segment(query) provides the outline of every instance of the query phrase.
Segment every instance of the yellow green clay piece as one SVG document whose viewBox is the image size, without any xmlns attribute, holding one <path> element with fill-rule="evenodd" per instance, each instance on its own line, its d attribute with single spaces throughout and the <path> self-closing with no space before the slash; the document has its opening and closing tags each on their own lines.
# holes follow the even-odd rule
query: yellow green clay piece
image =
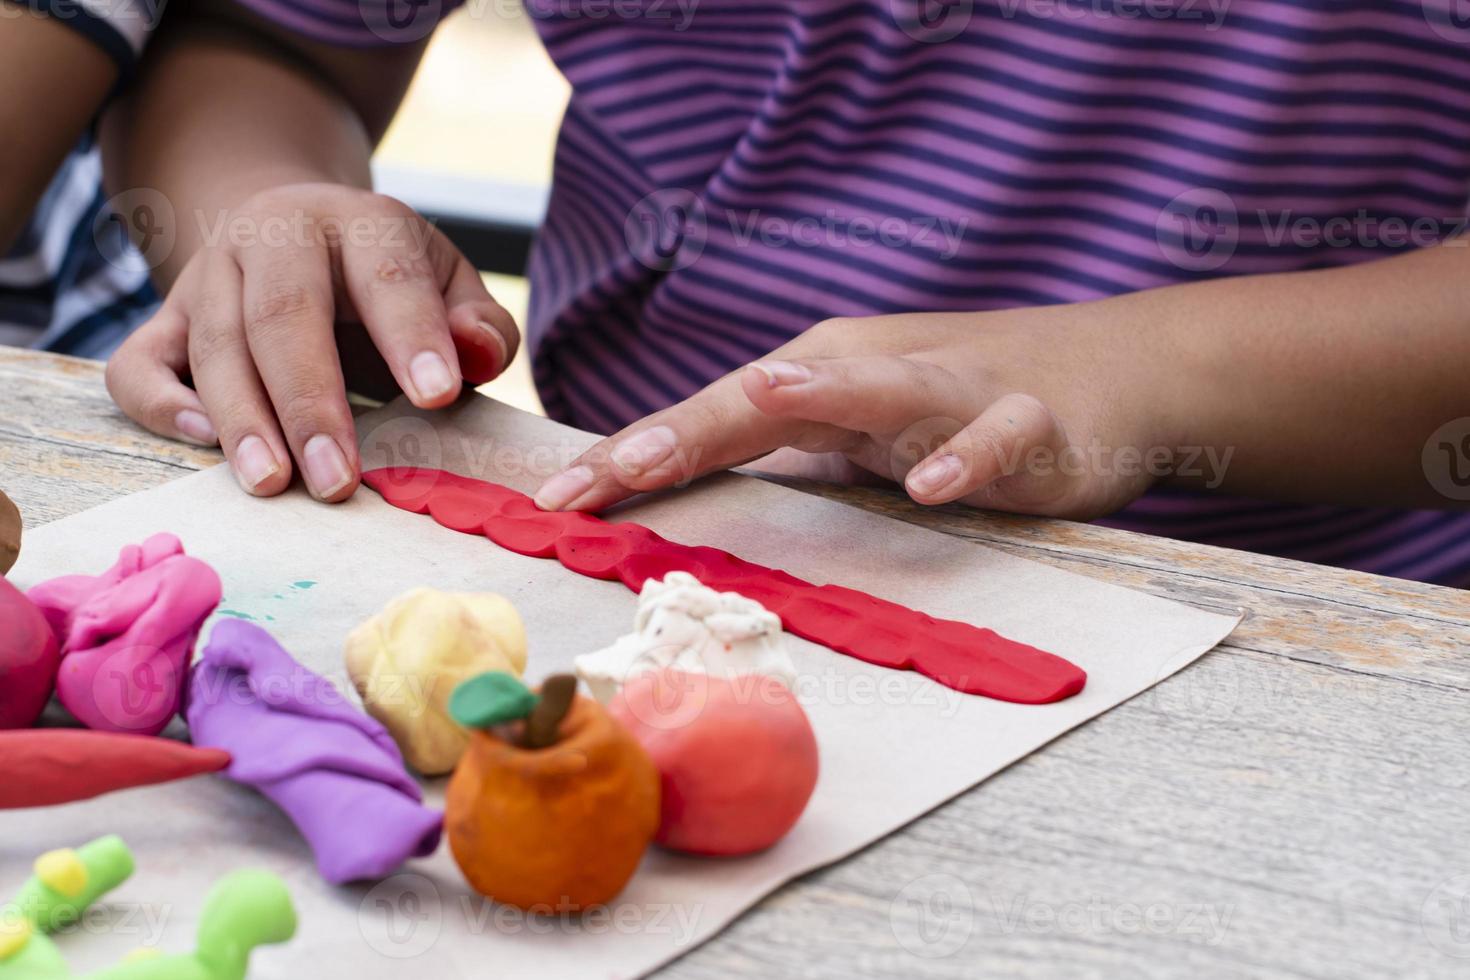
<svg viewBox="0 0 1470 980">
<path fill-rule="evenodd" d="M 285 942 L 296 933 L 296 915 L 287 889 L 281 879 L 265 871 L 241 870 L 221 878 L 210 891 L 202 908 L 194 953 L 166 955 L 150 948 L 136 950 L 115 966 L 85 976 L 80 980 L 245 980 L 250 953 L 256 946 Z M 72 851 L 51 852 L 36 861 L 36 875 L 26 882 L 16 900 L 0 908 L 0 980 L 71 980 L 75 977 L 47 934 L 79 918 L 90 904 L 128 878 L 133 869 L 133 856 L 121 839 L 113 836 L 98 839 Z"/>
<path fill-rule="evenodd" d="M 24 948 L 32 936 L 33 928 L 30 921 L 18 915 L 13 915 L 0 920 L 0 963 L 9 960 Z"/>
<path fill-rule="evenodd" d="M 53 932 L 78 920 L 87 907 L 128 879 L 134 871 L 133 855 L 125 843 L 114 834 L 91 841 L 78 848 L 50 852 L 37 859 L 34 866 L 35 873 L 24 885 L 12 905 L 42 933 Z"/>
</svg>

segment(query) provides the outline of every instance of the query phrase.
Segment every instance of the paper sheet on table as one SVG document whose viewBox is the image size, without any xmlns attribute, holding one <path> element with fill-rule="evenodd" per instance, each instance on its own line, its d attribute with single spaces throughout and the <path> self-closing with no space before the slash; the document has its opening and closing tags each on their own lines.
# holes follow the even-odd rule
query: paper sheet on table
<svg viewBox="0 0 1470 980">
<path fill-rule="evenodd" d="M 293 943 L 257 951 L 253 978 L 434 976 L 628 977 L 647 972 L 701 943 L 782 882 L 851 854 L 1188 664 L 1224 638 L 1239 620 L 1106 584 L 755 479 L 729 475 L 627 509 L 628 516 L 679 542 L 716 546 L 816 582 L 847 585 L 942 616 L 980 624 L 1074 660 L 1089 673 L 1085 691 L 1061 703 L 1030 707 L 959 694 L 911 672 L 886 671 L 792 637 L 800 695 L 819 737 L 822 775 L 810 806 L 792 833 L 767 853 L 737 860 L 699 860 L 651 851 L 631 884 L 606 912 L 582 918 L 526 915 L 479 900 L 465 885 L 446 848 L 378 885 L 330 888 L 317 877 L 309 851 L 283 815 L 255 793 L 216 777 L 121 793 L 69 807 L 5 814 L 0 889 L 14 890 L 35 853 L 119 832 L 138 852 L 138 872 L 113 895 L 113 930 L 66 937 L 62 946 L 75 968 L 96 967 L 145 942 L 192 949 L 197 907 L 213 880 L 237 866 L 263 866 L 285 877 L 298 903 L 301 927 Z M 11 580 L 23 588 L 54 575 L 107 568 L 120 547 L 164 529 L 180 535 L 188 551 L 216 566 L 226 586 L 220 614 L 245 616 L 270 629 L 299 660 L 349 690 L 342 659 L 343 640 L 351 628 L 411 586 L 499 592 L 513 600 L 526 621 L 530 642 L 529 682 L 570 667 L 573 656 L 603 647 L 631 628 L 636 599 L 622 584 L 581 578 L 552 561 L 523 557 L 391 507 L 365 488 L 346 506 L 320 506 L 298 489 L 285 497 L 260 501 L 240 493 L 223 465 L 51 524 L 30 534 Z M 358 420 L 365 465 L 435 466 L 529 491 L 594 438 L 477 396 L 436 417 L 394 405 Z M 442 804 L 443 780 L 428 784 L 429 801 Z"/>
</svg>

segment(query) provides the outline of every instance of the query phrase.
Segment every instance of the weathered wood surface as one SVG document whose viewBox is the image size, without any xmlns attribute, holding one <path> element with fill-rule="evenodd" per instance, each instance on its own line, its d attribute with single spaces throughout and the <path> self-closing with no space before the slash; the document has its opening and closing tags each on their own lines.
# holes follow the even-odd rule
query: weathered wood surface
<svg viewBox="0 0 1470 980">
<path fill-rule="evenodd" d="M 1248 608 L 1249 617 L 1224 646 L 1178 676 L 1073 733 L 859 855 L 786 887 L 662 974 L 673 978 L 788 977 L 1470 977 L 1470 594 L 1068 523 L 914 507 L 893 494 L 821 487 L 828 496 L 1129 587 L 1205 605 Z M 154 439 L 122 418 L 107 399 L 97 364 L 0 348 L 0 484 L 34 526 L 212 464 L 219 455 Z"/>
</svg>

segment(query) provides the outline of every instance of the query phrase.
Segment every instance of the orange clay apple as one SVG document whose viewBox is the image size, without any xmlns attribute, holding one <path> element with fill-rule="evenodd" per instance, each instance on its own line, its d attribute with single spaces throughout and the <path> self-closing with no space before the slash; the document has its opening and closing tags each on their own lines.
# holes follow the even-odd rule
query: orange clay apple
<svg viewBox="0 0 1470 980">
<path fill-rule="evenodd" d="M 449 701 L 452 717 L 473 730 L 470 743 L 448 784 L 445 827 L 453 856 L 473 888 L 496 901 L 526 909 L 576 912 L 612 901 L 633 875 L 659 824 L 659 775 L 639 743 L 595 701 L 575 695 L 576 677 L 561 674 L 546 680 L 539 696 L 528 691 L 512 674 L 492 672 L 464 681 Z"/>
<path fill-rule="evenodd" d="M 700 855 L 727 856 L 751 853 L 771 846 L 794 826 L 810 799 L 818 777 L 818 748 L 809 720 L 791 690 L 773 676 L 753 675 L 729 678 L 665 669 L 631 678 L 609 705 L 610 713 L 630 729 L 652 758 L 661 776 L 661 820 L 656 842 L 671 849 Z"/>
</svg>

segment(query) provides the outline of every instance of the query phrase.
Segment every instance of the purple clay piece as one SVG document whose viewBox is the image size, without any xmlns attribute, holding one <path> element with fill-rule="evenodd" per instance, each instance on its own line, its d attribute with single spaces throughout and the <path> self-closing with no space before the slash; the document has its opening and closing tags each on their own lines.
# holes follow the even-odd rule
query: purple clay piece
<svg viewBox="0 0 1470 980">
<path fill-rule="evenodd" d="M 423 807 L 420 785 L 406 772 L 401 754 L 385 728 L 352 705 L 330 682 L 297 663 L 265 630 L 237 618 L 219 619 L 191 676 L 186 715 L 194 745 L 228 750 L 234 761 L 223 775 L 257 789 L 286 812 L 314 850 L 320 875 L 333 884 L 385 877 L 411 857 L 431 855 L 438 846 L 442 827 L 442 814 Z"/>
</svg>

